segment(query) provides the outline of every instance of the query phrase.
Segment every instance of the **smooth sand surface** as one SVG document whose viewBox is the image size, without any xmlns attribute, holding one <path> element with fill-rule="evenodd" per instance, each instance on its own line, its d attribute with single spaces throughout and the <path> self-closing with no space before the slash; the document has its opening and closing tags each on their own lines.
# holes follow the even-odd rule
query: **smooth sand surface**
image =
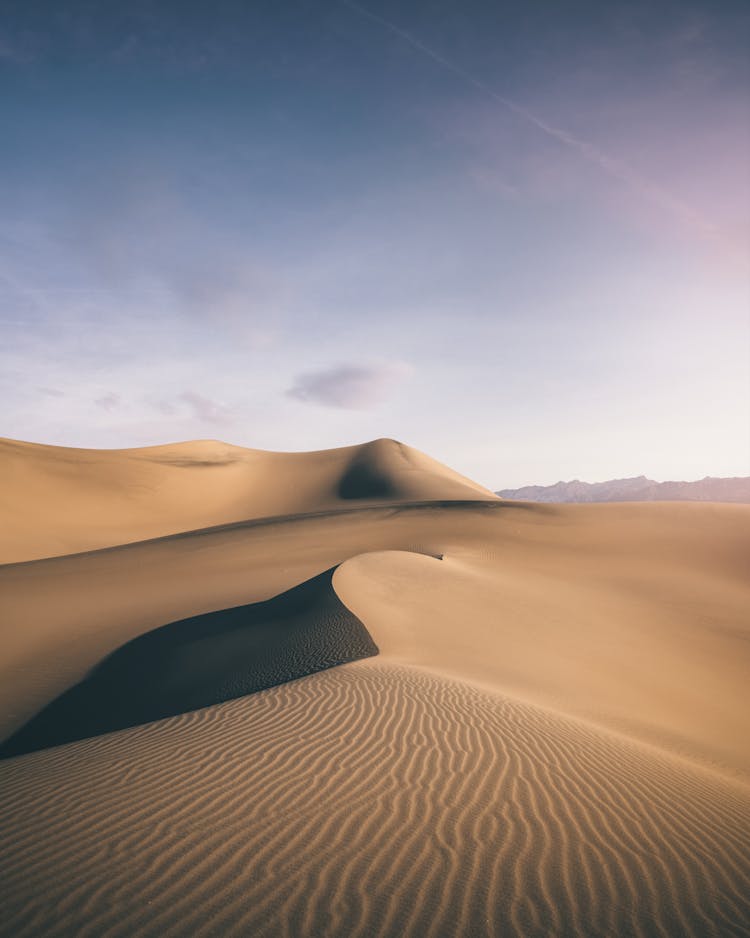
<svg viewBox="0 0 750 938">
<path fill-rule="evenodd" d="M 214 491 L 216 476 L 203 442 L 156 449 L 188 461 L 202 480 L 181 508 L 179 497 L 157 521 L 185 525 L 144 541 L 144 520 L 159 494 L 136 495 L 132 521 L 108 477 L 107 458 L 130 470 L 146 451 L 81 455 L 83 468 L 60 483 L 58 456 L 42 447 L 27 451 L 29 489 L 50 514 L 45 524 L 16 512 L 18 529 L 29 529 L 17 554 L 47 550 L 50 557 L 0 566 L 2 737 L 20 731 L 130 642 L 145 650 L 165 624 L 273 599 L 328 571 L 335 601 L 366 628 L 381 654 L 201 710 L 0 762 L 0 784 L 7 793 L 0 823 L 6 932 L 15 935 L 697 935 L 750 934 L 750 707 L 750 506 L 676 503 L 547 506 L 503 502 L 400 443 L 377 441 L 363 446 L 311 454 L 260 454 L 280 462 L 254 477 L 244 455 L 236 477 L 257 480 Z M 190 682 L 178 653 L 165 668 L 154 658 L 152 686 Z M 237 643 L 217 640 L 210 669 L 231 664 Z M 53 507 L 61 484 L 69 504 L 88 505 L 76 522 Z M 101 481 L 101 509 L 90 511 L 92 465 Z M 53 557 L 61 543 L 108 548 Z M 159 459 L 144 471 L 184 477 Z M 315 477 L 286 488 L 278 478 L 302 478 L 306 464 Z M 273 489 L 266 502 L 256 483 L 260 478 Z"/>
<path fill-rule="evenodd" d="M 366 504 L 390 503 L 420 499 L 460 499 L 495 498 L 494 494 L 418 451 L 393 440 L 380 439 L 359 446 L 305 453 L 280 453 L 249 449 L 211 440 L 123 450 L 86 450 L 19 442 L 0 438 L 0 564 L 89 550 L 253 518 L 313 512 Z"/>
</svg>

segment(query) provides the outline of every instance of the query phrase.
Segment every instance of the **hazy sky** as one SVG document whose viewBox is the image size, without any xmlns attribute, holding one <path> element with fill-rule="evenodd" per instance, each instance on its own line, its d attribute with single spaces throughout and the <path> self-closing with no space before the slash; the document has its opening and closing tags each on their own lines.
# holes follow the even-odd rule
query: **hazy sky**
<svg viewBox="0 0 750 938">
<path fill-rule="evenodd" d="M 644 473 L 658 479 L 750 474 L 750 8 L 739 2 L 530 2 L 289 0 L 141 2 L 0 0 L 0 435 L 49 443 L 112 447 L 211 437 L 262 449 L 321 449 L 388 435 L 414 445 L 493 488 L 579 477 L 590 481 Z"/>
</svg>

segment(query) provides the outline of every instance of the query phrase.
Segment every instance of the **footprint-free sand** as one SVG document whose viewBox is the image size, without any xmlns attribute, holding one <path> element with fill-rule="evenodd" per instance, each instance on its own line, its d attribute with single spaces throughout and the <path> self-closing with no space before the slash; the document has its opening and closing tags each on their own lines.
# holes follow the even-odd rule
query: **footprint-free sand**
<svg viewBox="0 0 750 938">
<path fill-rule="evenodd" d="M 0 763 L 0 866 L 2 935 L 254 935 L 325 936 L 746 935 L 750 927 L 750 506 L 682 503 L 553 506 L 506 502 L 407 446 L 381 439 L 362 446 L 307 454 L 265 453 L 208 441 L 136 450 L 82 451 L 4 441 L 0 450 L 2 517 L 0 713 L 5 758 Z M 59 735 L 39 733 L 52 712 Z"/>
</svg>

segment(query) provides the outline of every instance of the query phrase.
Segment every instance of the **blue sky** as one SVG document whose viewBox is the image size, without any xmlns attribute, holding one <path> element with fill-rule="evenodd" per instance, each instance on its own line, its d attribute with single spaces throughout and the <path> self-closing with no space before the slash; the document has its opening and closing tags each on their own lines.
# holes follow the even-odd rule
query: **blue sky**
<svg viewBox="0 0 750 938">
<path fill-rule="evenodd" d="M 750 474 L 750 106 L 748 102 L 750 11 L 745 3 L 379 3 L 325 2 L 4 3 L 0 24 L 0 435 L 42 442 L 112 447 L 211 437 L 262 449 L 320 449 L 387 435 L 415 445 L 491 487 L 647 474 L 658 479 Z"/>
</svg>

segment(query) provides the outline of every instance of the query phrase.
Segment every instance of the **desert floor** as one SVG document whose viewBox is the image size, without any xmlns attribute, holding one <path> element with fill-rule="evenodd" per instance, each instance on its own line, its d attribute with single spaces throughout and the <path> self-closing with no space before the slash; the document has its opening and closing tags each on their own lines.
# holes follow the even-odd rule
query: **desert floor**
<svg viewBox="0 0 750 938">
<path fill-rule="evenodd" d="M 268 453 L 206 441 L 135 450 L 87 451 L 0 441 L 0 729 L 5 740 L 0 765 L 0 931 L 7 936 L 518 936 L 749 935 L 750 911 L 750 506 L 688 503 L 545 505 L 506 502 L 402 443 L 382 440 L 345 449 L 295 454 Z"/>
</svg>

